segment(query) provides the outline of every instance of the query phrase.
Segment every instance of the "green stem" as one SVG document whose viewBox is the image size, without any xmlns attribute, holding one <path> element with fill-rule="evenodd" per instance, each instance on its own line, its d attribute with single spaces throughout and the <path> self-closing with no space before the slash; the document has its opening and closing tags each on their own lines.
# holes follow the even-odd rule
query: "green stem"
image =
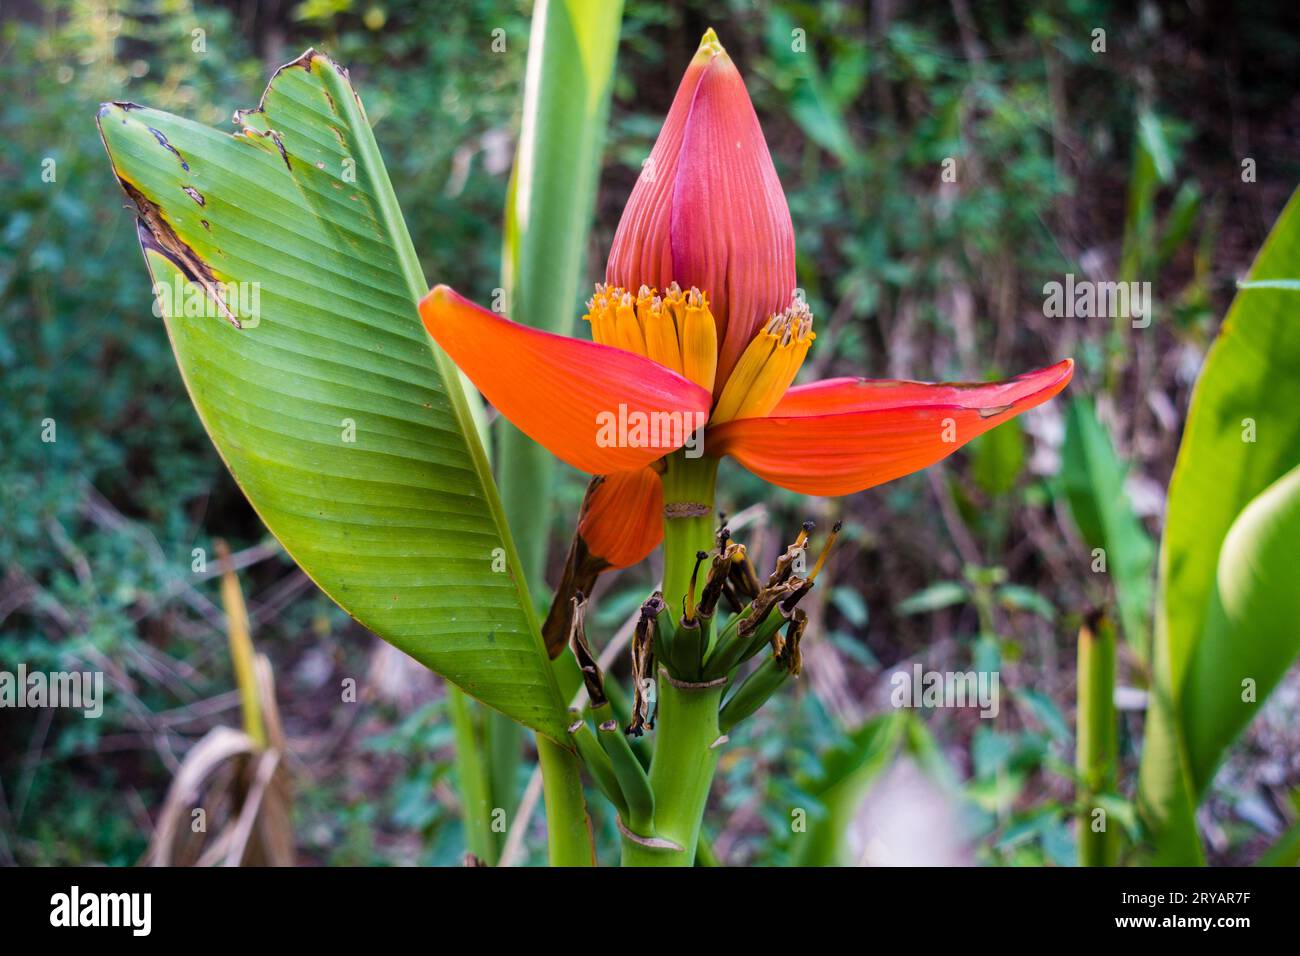
<svg viewBox="0 0 1300 956">
<path fill-rule="evenodd" d="M 645 846 L 624 835 L 622 857 L 623 866 L 691 866 L 694 862 L 702 819 L 719 751 L 713 747 L 719 736 L 717 718 L 723 686 L 700 689 L 684 689 L 673 685 L 660 674 L 657 691 L 658 707 L 655 749 L 649 776 L 655 799 L 655 836 L 680 845 L 681 850 Z"/>
<path fill-rule="evenodd" d="M 679 845 L 681 850 L 647 846 L 624 834 L 622 861 L 624 865 L 667 866 L 693 866 L 703 814 L 719 754 L 713 746 L 719 738 L 718 711 L 724 685 L 693 689 L 680 684 L 693 681 L 697 675 L 681 674 L 676 684 L 667 679 L 662 669 L 657 680 L 657 711 L 654 752 L 649 774 L 655 798 L 655 837 Z M 666 458 L 667 467 L 662 477 L 665 503 L 664 596 L 674 617 L 679 617 L 698 551 L 709 551 L 714 545 L 714 492 L 718 460 L 709 458 L 689 459 L 680 452 Z"/>
<path fill-rule="evenodd" d="M 244 730 L 259 748 L 265 748 L 269 742 L 261 708 L 261 698 L 256 672 L 256 654 L 252 644 L 248 614 L 237 575 L 230 562 L 230 553 L 224 538 L 214 541 L 222 567 L 221 584 L 221 598 L 228 625 L 228 633 L 232 662 L 241 704 Z"/>
<path fill-rule="evenodd" d="M 622 0 L 569 0 L 533 5 L 521 135 L 507 200 L 502 276 L 509 312 L 518 322 L 563 334 L 573 328 L 586 255 L 586 239 L 593 215 L 622 14 Z M 542 586 L 550 522 L 555 464 L 550 453 L 503 420 L 499 427 L 499 479 L 506 517 L 517 541 L 522 573 L 536 594 Z M 537 745 L 543 777 L 553 865 L 591 865 L 595 854 L 575 755 L 537 735 Z M 498 775 L 510 775 L 508 756 L 519 754 L 517 739 L 500 739 Z M 572 675 L 572 656 L 556 670 L 561 682 Z"/>
<path fill-rule="evenodd" d="M 491 829 L 491 801 L 488 780 L 470 701 L 456 686 L 448 683 L 446 687 L 448 703 L 456 740 L 456 761 L 458 788 L 462 806 L 462 818 L 465 831 L 466 845 L 470 853 L 491 866 L 497 862 L 498 846 Z"/>
<path fill-rule="evenodd" d="M 593 837 L 580 776 L 580 762 L 576 754 L 538 734 L 536 738 L 539 762 L 543 777 L 543 792 L 548 830 L 549 861 L 552 866 L 595 866 Z"/>
<path fill-rule="evenodd" d="M 664 598 L 675 617 L 679 617 L 697 552 L 710 550 L 714 545 L 714 494 L 718 460 L 711 458 L 689 459 L 679 452 L 665 459 L 668 467 L 662 477 L 665 507 L 664 568 Z"/>
<path fill-rule="evenodd" d="M 1114 698 L 1116 663 L 1115 629 L 1109 620 L 1102 616 L 1080 629 L 1078 643 L 1077 747 L 1076 760 L 1079 794 L 1078 844 L 1080 866 L 1114 866 L 1118 859 L 1119 837 L 1115 822 L 1104 817 L 1096 818 L 1101 830 L 1094 828 L 1095 799 L 1097 795 L 1115 791 L 1117 767 L 1117 722 Z"/>
<path fill-rule="evenodd" d="M 516 782 L 522 754 L 524 728 L 511 718 L 495 710 L 483 708 L 485 747 L 488 756 L 487 767 L 487 776 L 492 807 L 504 810 L 506 819 L 513 819 L 519 802 L 519 794 Z M 495 854 L 498 858 L 505 842 L 505 829 L 493 833 Z"/>
<path fill-rule="evenodd" d="M 549 859 L 552 866 L 595 866 L 594 837 L 582 787 L 581 762 L 577 756 L 539 735 L 536 736 L 540 768 L 543 775 L 543 790 L 548 829 Z M 572 700 L 583 680 L 571 650 L 567 648 L 551 663 L 565 701 Z"/>
</svg>

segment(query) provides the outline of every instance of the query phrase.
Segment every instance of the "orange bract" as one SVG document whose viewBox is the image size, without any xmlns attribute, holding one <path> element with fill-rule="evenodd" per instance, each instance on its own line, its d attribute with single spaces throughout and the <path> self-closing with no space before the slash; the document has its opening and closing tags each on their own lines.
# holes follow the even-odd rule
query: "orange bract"
<svg viewBox="0 0 1300 956">
<path fill-rule="evenodd" d="M 674 449 L 646 444 L 602 440 L 601 422 L 612 416 L 629 418 L 674 415 L 687 419 L 707 413 L 710 396 L 704 389 L 649 359 L 622 350 L 532 329 L 485 310 L 444 286 L 436 286 L 420 303 L 421 317 L 428 332 L 493 405 L 527 435 L 579 470 L 600 474 L 641 468 Z"/>
<path fill-rule="evenodd" d="M 598 285 L 587 313 L 595 343 L 540 332 L 481 309 L 440 285 L 419 306 L 428 331 L 504 416 L 563 460 L 605 480 L 591 486 L 580 520 L 579 539 L 595 561 L 587 573 L 640 561 L 661 540 L 663 493 L 658 476 L 646 466 L 684 444 L 689 433 L 708 419 L 701 452 L 714 458 L 729 454 L 767 481 L 801 493 L 836 496 L 856 492 L 932 465 L 978 435 L 1060 393 L 1073 375 L 1070 360 L 1004 382 L 961 384 L 838 378 L 790 388 L 814 338 L 812 313 L 795 290 L 793 228 L 784 194 L 740 74 L 710 29 L 685 74 L 658 139 L 625 207 L 609 256 L 605 285 Z M 679 425 L 671 441 L 644 441 L 619 431 L 616 441 L 601 440 L 600 415 L 619 414 L 619 427 L 666 417 Z"/>
<path fill-rule="evenodd" d="M 706 443 L 711 455 L 730 454 L 756 474 L 777 485 L 800 493 L 831 496 L 853 493 L 931 466 L 980 434 L 1058 394 L 1070 380 L 1074 363 L 1069 360 L 1006 382 L 962 385 L 849 379 L 815 384 L 805 390 L 793 389 L 768 417 L 736 420 L 711 429 Z"/>
<path fill-rule="evenodd" d="M 577 532 L 586 543 L 590 553 L 604 560 L 612 568 L 622 568 L 638 563 L 652 552 L 663 538 L 663 492 L 659 477 L 650 467 L 632 471 L 607 475 L 587 493 Z"/>
</svg>

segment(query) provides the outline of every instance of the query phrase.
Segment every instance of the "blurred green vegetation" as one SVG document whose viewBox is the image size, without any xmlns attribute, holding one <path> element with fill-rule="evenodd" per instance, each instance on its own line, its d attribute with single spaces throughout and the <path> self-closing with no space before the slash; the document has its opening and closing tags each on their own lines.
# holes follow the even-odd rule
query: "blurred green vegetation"
<svg viewBox="0 0 1300 956">
<path fill-rule="evenodd" d="M 49 2 L 7 6 L 0 37 L 0 171 L 0 667 L 104 669 L 110 690 L 104 717 L 93 721 L 59 712 L 6 712 L 0 722 L 0 862 L 130 864 L 140 857 L 178 755 L 211 725 L 238 719 L 214 577 L 194 569 L 219 535 L 256 561 L 243 571 L 257 645 L 271 657 L 299 777 L 296 824 L 304 860 L 360 864 L 457 861 L 462 848 L 443 702 L 432 681 L 395 663 L 279 555 L 217 458 L 188 402 L 151 299 L 132 223 L 94 130 L 99 101 L 134 100 L 225 128 L 234 108 L 254 104 L 273 67 L 316 45 L 348 67 L 365 103 L 428 276 L 487 302 L 499 282 L 503 204 L 517 130 L 531 3 L 497 0 L 392 4 L 328 0 L 254 5 L 158 2 Z M 819 322 L 809 374 L 954 379 L 1011 374 L 1073 354 L 1080 364 L 1072 390 L 1089 398 L 1129 478 L 1134 517 L 1155 538 L 1189 387 L 1233 287 L 1300 175 L 1291 69 L 1300 49 L 1295 13 L 1259 3 L 1191 10 L 1183 4 L 1066 0 L 1044 12 L 1027 3 L 956 2 L 917 9 L 887 4 L 628 1 L 588 276 L 597 279 L 622 206 L 700 34 L 712 24 L 744 73 L 792 206 L 800 280 Z M 1000 665 L 1007 696 L 996 722 L 953 711 L 929 715 L 941 758 L 962 781 L 961 824 L 986 863 L 1069 863 L 1074 632 L 1088 607 L 1114 602 L 1113 589 L 1095 575 L 1057 475 L 1065 426 L 1063 405 L 988 435 L 948 465 L 848 500 L 807 503 L 725 466 L 720 487 L 728 510 L 768 505 L 750 540 L 774 542 L 806 517 L 847 522 L 816 612 L 818 656 L 805 680 L 742 727 L 725 756 L 705 829 L 725 862 L 791 863 L 790 809 L 810 804 L 823 753 L 849 746 L 860 722 L 888 707 L 888 673 L 915 660 L 934 670 Z M 1153 282 L 1158 316 L 1150 329 L 1043 314 L 1043 285 L 1066 275 Z M 1212 809 L 1227 834 L 1211 855 L 1232 860 L 1261 835 L 1231 811 L 1260 781 L 1239 773 Z M 654 584 L 650 565 L 622 575 L 601 596 L 596 620 L 610 634 Z M 560 515 L 574 515 L 583 484 L 570 472 L 558 490 Z M 1142 656 L 1121 657 L 1121 683 L 1145 685 Z M 337 707 L 339 682 L 351 676 L 363 688 L 359 704 Z M 554 528 L 552 559 L 562 559 L 571 527 Z M 1120 759 L 1134 765 L 1131 726 L 1124 725 Z M 599 819 L 607 848 L 616 842 L 612 820 Z"/>
</svg>

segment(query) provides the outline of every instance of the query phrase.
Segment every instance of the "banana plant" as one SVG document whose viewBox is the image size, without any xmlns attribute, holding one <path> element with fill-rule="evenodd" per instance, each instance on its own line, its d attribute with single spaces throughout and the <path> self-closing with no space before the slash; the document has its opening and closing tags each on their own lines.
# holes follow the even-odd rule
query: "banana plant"
<svg viewBox="0 0 1300 956">
<path fill-rule="evenodd" d="M 585 317 L 594 342 L 533 329 L 476 305 L 441 283 L 419 303 L 427 331 L 502 415 L 569 465 L 592 475 L 563 581 L 544 630 L 552 656 L 571 645 L 583 670 L 596 733 L 580 718 L 569 728 L 619 810 L 625 864 L 688 865 L 693 862 L 709 784 L 728 730 L 760 707 L 798 668 L 806 619 L 797 606 L 822 569 L 825 551 L 810 572 L 798 568 L 812 529 L 801 531 L 762 584 L 742 545 L 713 523 L 718 462 L 728 455 L 770 483 L 807 495 L 848 495 L 924 468 L 973 438 L 1056 395 L 1072 376 L 1071 360 L 997 384 L 940 384 L 843 378 L 792 386 L 815 337 L 812 312 L 795 288 L 794 224 L 740 72 L 710 29 L 691 61 L 615 232 L 603 283 L 597 284 Z M 663 541 L 664 587 L 645 602 L 633 651 L 635 704 L 629 732 L 655 731 L 654 756 L 647 776 L 618 742 L 606 689 L 582 628 L 586 598 L 598 574 L 643 560 Z M 773 652 L 741 680 L 740 667 L 770 645 Z M 718 607 L 724 595 L 736 612 L 724 621 Z M 643 685 L 656 687 L 653 711 Z"/>
<path fill-rule="evenodd" d="M 1300 426 L 1292 412 L 1300 395 L 1300 337 L 1292 320 L 1300 301 L 1300 194 L 1296 192 L 1283 210 L 1234 300 L 1197 381 L 1173 475 L 1159 561 L 1150 688 L 1137 787 L 1138 832 L 1127 861 L 1159 865 L 1201 865 L 1207 862 L 1195 819 L 1219 764 L 1300 653 L 1300 592 L 1295 587 L 1294 542 L 1300 530 Z M 1075 519 L 1088 542 L 1102 544 L 1119 559 L 1113 564 L 1119 613 L 1131 643 L 1138 635 L 1150 549 L 1140 525 L 1119 499 L 1124 470 L 1091 407 L 1077 398 L 1070 408 L 1066 459 L 1076 462 L 1064 483 Z M 1080 861 L 1085 865 L 1111 865 L 1119 859 L 1121 834 L 1105 827 L 1107 792 L 1114 788 L 1116 719 L 1113 697 L 1116 669 L 1114 635 L 1103 615 L 1079 635 L 1078 752 Z M 1260 861 L 1267 864 L 1294 863 L 1294 833 L 1288 833 Z"/>
<path fill-rule="evenodd" d="M 560 761 L 567 745 L 565 704 L 540 639 L 536 616 L 478 435 L 472 408 L 453 365 L 431 345 L 418 324 L 416 305 L 427 286 L 361 102 L 340 65 L 311 49 L 276 72 L 257 108 L 238 112 L 233 135 L 135 104 L 105 103 L 97 120 L 116 175 L 137 212 L 137 229 L 161 315 L 194 406 L 224 461 L 265 524 L 317 585 L 360 622 L 482 702 L 556 743 L 541 750 Z M 571 862 L 591 855 L 583 824 L 558 856 Z"/>
<path fill-rule="evenodd" d="M 818 581 L 836 526 L 810 569 L 805 560 L 815 528 L 807 524 L 762 579 L 744 547 L 713 519 L 718 461 L 728 455 L 773 484 L 807 495 L 845 496 L 916 471 L 1060 392 L 1071 379 L 1071 359 L 1003 382 L 943 384 L 844 378 L 792 385 L 815 338 L 812 311 L 796 290 L 794 223 L 739 69 L 709 29 L 690 64 L 617 228 L 604 277 L 587 305 L 592 342 L 514 321 L 425 280 L 358 94 L 342 67 L 312 49 L 275 73 L 258 108 L 237 112 L 233 135 L 134 104 L 104 104 L 98 121 L 116 176 L 135 207 L 138 234 L 183 380 L 213 443 L 263 521 L 313 580 L 356 619 L 478 700 L 539 734 L 553 863 L 589 863 L 593 851 L 577 766 L 617 812 L 624 864 L 691 865 L 714 769 L 729 732 L 799 674 L 807 617 L 797 605 Z M 459 373 L 526 437 L 592 477 L 560 584 L 542 626 Z M 589 644 L 585 621 L 598 575 L 643 561 L 663 542 L 663 586 L 643 603 L 631 649 L 632 703 L 624 716 Z M 586 700 L 572 713 L 552 661 L 576 662 Z M 627 738 L 648 734 L 655 744 L 648 772 Z M 560 257 L 556 282 L 560 316 L 573 260 Z M 548 188 L 519 169 L 513 190 Z"/>
<path fill-rule="evenodd" d="M 1295 588 L 1294 543 L 1300 531 L 1300 419 L 1293 413 L 1300 399 L 1300 336 L 1294 320 L 1300 305 L 1300 195 L 1296 193 L 1283 210 L 1237 294 L 1197 381 L 1169 492 L 1168 513 L 1161 550 L 1151 696 L 1139 780 L 1139 809 L 1147 834 L 1147 859 L 1172 866 L 1205 862 L 1194 814 L 1227 750 L 1260 708 L 1300 651 L 1300 589 Z"/>
</svg>

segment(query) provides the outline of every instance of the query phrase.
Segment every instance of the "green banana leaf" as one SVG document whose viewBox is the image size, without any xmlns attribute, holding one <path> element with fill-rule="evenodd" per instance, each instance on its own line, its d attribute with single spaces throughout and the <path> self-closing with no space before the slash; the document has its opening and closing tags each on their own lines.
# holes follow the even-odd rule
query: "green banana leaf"
<svg viewBox="0 0 1300 956">
<path fill-rule="evenodd" d="M 1148 641 L 1156 551 L 1154 543 L 1132 508 L 1124 488 L 1126 469 L 1088 398 L 1076 397 L 1067 405 L 1065 437 L 1062 452 L 1061 482 L 1075 523 L 1089 547 L 1105 549 L 1107 574 L 1114 583 L 1120 622 L 1126 640 L 1141 661 L 1149 658 Z"/>
<path fill-rule="evenodd" d="M 424 333 L 416 307 L 427 286 L 361 102 L 341 66 L 311 50 L 275 73 L 257 109 L 237 113 L 232 134 L 134 104 L 104 104 L 97 119 L 116 174 L 139 214 L 138 231 L 182 377 L 208 433 L 257 513 L 308 575 L 358 621 L 478 699 L 557 741 L 566 742 L 565 711 L 457 370 Z"/>
<path fill-rule="evenodd" d="M 1300 865 L 1300 821 L 1292 824 L 1254 864 L 1258 866 L 1279 867 L 1292 867 Z"/>
<path fill-rule="evenodd" d="M 1252 501 L 1235 521 L 1225 539 L 1218 562 L 1217 580 L 1202 636 L 1190 666 L 1182 699 L 1182 724 L 1185 729 L 1190 776 L 1198 798 L 1206 790 L 1225 751 L 1253 717 L 1300 652 L 1300 596 L 1295 563 L 1300 532 L 1300 469 L 1298 465 Z"/>
<path fill-rule="evenodd" d="M 580 278 L 587 259 L 587 238 L 592 220 L 622 16 L 622 0 L 539 0 L 533 14 L 521 133 L 507 201 L 502 268 L 507 312 L 513 320 L 555 333 L 570 334 L 580 314 Z M 503 419 L 498 419 L 498 475 L 507 518 L 516 535 L 529 584 L 540 587 L 553 511 L 551 489 L 556 466 L 554 456 Z"/>
<path fill-rule="evenodd" d="M 534 6 L 524 90 L 521 132 L 505 210 L 502 280 L 507 313 L 516 321 L 557 333 L 569 333 L 576 322 L 580 273 L 585 262 L 620 30 L 622 0 L 540 0 Z M 545 590 L 544 569 L 554 509 L 553 485 L 556 462 L 550 452 L 527 437 L 502 416 L 496 422 L 498 444 L 497 471 L 505 512 L 521 555 L 522 571 L 532 589 Z M 494 801 L 513 812 L 520 743 L 517 726 L 496 718 L 487 724 Z M 577 842 L 590 841 L 575 763 L 563 760 L 570 768 L 569 830 Z M 566 649 L 555 670 L 566 699 L 581 682 L 571 654 Z M 551 835 L 567 825 L 558 819 L 562 807 L 547 807 Z"/>
<path fill-rule="evenodd" d="M 1232 670 L 1213 674 L 1214 662 L 1236 661 L 1256 669 L 1260 703 L 1269 687 L 1263 678 L 1287 666 L 1295 654 L 1294 636 L 1272 629 L 1273 615 L 1287 598 L 1274 589 L 1273 571 L 1232 569 L 1232 561 L 1271 560 L 1272 533 L 1242 529 L 1230 555 L 1224 543 L 1245 507 L 1300 461 L 1300 323 L 1300 297 L 1284 286 L 1267 286 L 1239 290 L 1196 386 L 1171 485 L 1160 563 L 1159 609 L 1156 620 L 1153 685 L 1143 747 L 1138 806 L 1148 837 L 1154 844 L 1153 862 L 1175 865 L 1202 862 L 1203 856 L 1193 817 L 1197 798 L 1226 746 L 1255 708 L 1221 731 L 1208 733 L 1200 720 L 1187 717 L 1199 708 L 1218 716 L 1241 703 L 1242 688 Z M 1300 195 L 1288 202 L 1250 270 L 1249 282 L 1273 283 L 1300 277 Z M 1248 648 L 1238 644 L 1237 626 L 1257 627 Z M 1288 512 L 1271 498 L 1260 506 L 1284 521 Z M 1261 615 L 1258 622 L 1236 617 L 1244 613 Z"/>
</svg>

